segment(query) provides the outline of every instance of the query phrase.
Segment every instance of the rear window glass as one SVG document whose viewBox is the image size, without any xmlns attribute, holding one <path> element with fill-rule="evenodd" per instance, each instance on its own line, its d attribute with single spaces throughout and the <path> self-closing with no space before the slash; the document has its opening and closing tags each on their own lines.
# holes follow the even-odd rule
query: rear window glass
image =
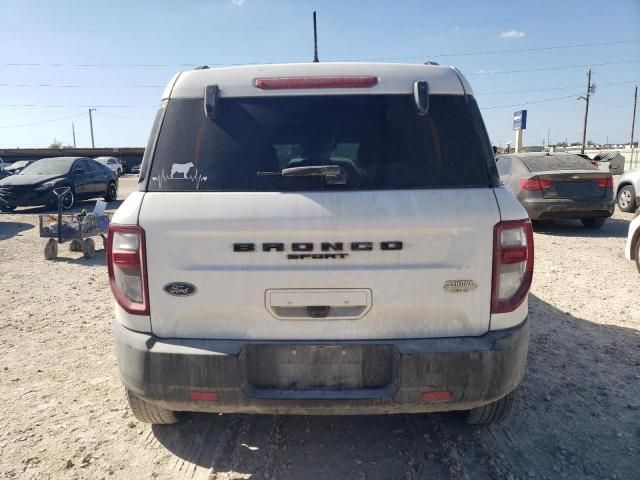
<svg viewBox="0 0 640 480">
<path fill-rule="evenodd" d="M 431 96 L 429 115 L 419 117 L 411 95 L 333 95 L 328 96 L 265 97 L 221 99 L 215 121 L 206 118 L 202 99 L 177 99 L 169 102 L 156 146 L 148 186 L 148 191 L 255 191 L 338 190 L 490 186 L 488 162 L 470 112 L 477 107 L 474 100 L 459 96 Z M 282 176 L 283 168 L 339 165 L 341 182 L 330 182 L 325 175 Z"/>
<path fill-rule="evenodd" d="M 541 156 L 527 157 L 521 157 L 521 159 L 527 168 L 532 172 L 559 170 L 596 170 L 596 168 L 588 161 L 576 155 L 539 155 Z"/>
</svg>

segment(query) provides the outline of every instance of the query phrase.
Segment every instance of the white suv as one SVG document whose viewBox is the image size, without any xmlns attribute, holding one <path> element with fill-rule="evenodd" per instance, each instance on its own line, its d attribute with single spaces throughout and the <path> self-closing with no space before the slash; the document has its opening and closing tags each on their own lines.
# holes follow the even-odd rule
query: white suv
<svg viewBox="0 0 640 480">
<path fill-rule="evenodd" d="M 131 194 L 114 215 L 108 238 L 108 268 L 116 305 L 115 333 L 119 368 L 133 414 L 141 421 L 172 424 L 180 411 L 300 414 L 350 414 L 467 411 L 470 423 L 501 421 L 508 414 L 524 371 L 528 345 L 527 300 L 533 269 L 532 229 L 525 211 L 512 194 L 500 186 L 491 146 L 469 83 L 455 68 L 430 65 L 318 63 L 204 69 L 177 74 L 165 90 L 144 156 L 138 191 Z"/>
<path fill-rule="evenodd" d="M 113 171 L 120 177 L 123 173 L 123 168 L 119 158 L 106 156 L 101 157 L 96 157 L 95 160 L 102 164 L 106 166 Z"/>
</svg>

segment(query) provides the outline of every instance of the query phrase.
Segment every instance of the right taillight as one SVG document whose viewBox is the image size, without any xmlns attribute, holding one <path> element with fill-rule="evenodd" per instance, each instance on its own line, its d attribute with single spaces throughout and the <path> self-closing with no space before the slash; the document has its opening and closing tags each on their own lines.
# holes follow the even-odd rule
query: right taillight
<svg viewBox="0 0 640 480">
<path fill-rule="evenodd" d="M 596 179 L 596 183 L 598 187 L 608 189 L 612 189 L 613 187 L 613 181 L 612 176 L 609 176 L 605 177 Z"/>
<path fill-rule="evenodd" d="M 110 283 L 112 291 L 117 302 L 123 309 L 132 314 L 149 315 L 148 292 L 146 273 L 145 243 L 144 230 L 137 226 L 127 226 L 111 224 L 108 231 L 107 248 L 107 263 Z"/>
<path fill-rule="evenodd" d="M 522 304 L 527 295 L 532 281 L 534 253 L 532 228 L 529 219 L 499 222 L 494 228 L 494 242 L 491 313 L 503 313 L 512 311 Z"/>
</svg>

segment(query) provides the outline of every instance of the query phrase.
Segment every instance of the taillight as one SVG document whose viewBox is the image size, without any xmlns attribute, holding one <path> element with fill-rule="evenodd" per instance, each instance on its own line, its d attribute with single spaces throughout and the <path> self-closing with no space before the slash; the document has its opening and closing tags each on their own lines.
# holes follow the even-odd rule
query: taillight
<svg viewBox="0 0 640 480">
<path fill-rule="evenodd" d="M 491 309 L 491 313 L 503 313 L 512 311 L 522 304 L 529 290 L 532 281 L 534 256 L 532 227 L 529 219 L 521 220 L 500 222 L 494 228 L 493 272 Z"/>
<path fill-rule="evenodd" d="M 255 86 L 260 89 L 266 90 L 279 89 L 309 89 L 332 88 L 370 88 L 378 84 L 378 78 L 374 76 L 307 76 L 305 77 L 281 77 L 261 78 L 255 79 Z"/>
<path fill-rule="evenodd" d="M 520 187 L 525 190 L 532 191 L 546 190 L 553 187 L 553 181 L 544 179 L 532 178 L 528 179 L 520 179 Z"/>
<path fill-rule="evenodd" d="M 603 188 L 613 189 L 613 180 L 611 176 L 607 176 L 609 177 L 599 178 L 595 180 L 595 181 L 598 187 Z"/>
<path fill-rule="evenodd" d="M 144 230 L 137 226 L 127 226 L 111 224 L 108 231 L 107 248 L 107 263 L 110 283 L 112 291 L 117 302 L 123 309 L 132 314 L 149 315 L 148 290 L 146 268 L 145 241 Z"/>
</svg>

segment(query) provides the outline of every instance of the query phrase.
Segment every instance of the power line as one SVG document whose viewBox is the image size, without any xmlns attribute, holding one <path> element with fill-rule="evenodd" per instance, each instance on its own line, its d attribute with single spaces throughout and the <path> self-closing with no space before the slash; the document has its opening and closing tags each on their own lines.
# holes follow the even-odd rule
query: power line
<svg viewBox="0 0 640 480">
<path fill-rule="evenodd" d="M 590 67 L 597 66 L 616 65 L 623 64 L 640 63 L 640 60 L 627 60 L 625 61 L 619 61 L 599 63 L 584 64 L 549 67 L 543 67 L 528 69 L 501 71 L 482 71 L 474 73 L 466 74 L 468 76 L 487 75 L 502 74 L 525 73 L 529 72 L 546 71 Z"/>
<path fill-rule="evenodd" d="M 0 128 L 14 128 L 46 124 L 78 117 L 84 115 L 84 113 L 79 113 L 81 114 L 77 114 L 48 120 L 30 123 L 23 124 L 7 125 L 0 125 Z"/>
<path fill-rule="evenodd" d="M 58 33 L 161 33 L 165 34 L 169 32 L 182 33 L 211 33 L 215 32 L 274 31 L 306 31 L 306 27 L 298 27 L 291 24 L 288 28 L 276 27 L 240 27 L 236 26 L 195 29 L 193 27 L 177 28 L 145 29 L 136 28 L 132 30 L 125 29 L 81 28 L 76 28 L 72 30 L 31 28 L 0 27 L 0 32 L 19 32 L 30 33 L 35 32 Z M 361 24 L 329 24 L 328 27 L 339 29 L 380 29 L 415 28 L 452 25 L 461 25 L 516 22 L 522 23 L 529 22 L 540 22 L 548 20 L 557 21 L 557 17 L 551 16 L 544 17 L 531 17 L 491 18 L 464 20 L 458 19 L 449 21 L 420 23 L 394 24 L 375 24 L 371 25 Z M 613 17 L 613 14 L 593 13 L 589 14 L 572 16 L 572 20 L 597 17 L 602 18 Z"/>
<path fill-rule="evenodd" d="M 562 45 L 558 45 L 543 47 L 535 47 L 523 49 L 509 49 L 501 50 L 479 51 L 445 53 L 433 55 L 428 54 L 409 56 L 387 57 L 374 57 L 362 59 L 357 61 L 384 60 L 391 60 L 435 58 L 455 56 L 465 56 L 488 55 L 516 53 L 524 53 L 538 51 L 545 51 L 561 49 L 604 46 L 610 45 L 633 44 L 640 43 L 640 40 L 625 40 L 619 41 L 592 43 Z"/>
<path fill-rule="evenodd" d="M 0 83 L 0 87 L 14 87 L 37 88 L 99 88 L 103 89 L 114 88 L 165 88 L 166 85 L 101 85 L 79 84 L 20 84 Z"/>
<path fill-rule="evenodd" d="M 0 104 L 0 107 L 5 108 L 91 108 L 145 108 L 145 106 L 137 105 L 75 105 L 51 105 L 29 104 Z"/>
<path fill-rule="evenodd" d="M 499 54 L 522 53 L 562 49 L 581 48 L 603 46 L 633 44 L 640 43 L 640 40 L 620 40 L 618 41 L 561 45 L 556 45 L 541 47 L 535 47 L 523 49 L 512 49 L 480 51 L 455 52 L 435 54 L 424 54 L 408 56 L 384 57 L 373 57 L 349 60 L 352 61 L 370 61 L 416 59 L 435 58 L 461 56 L 494 55 Z M 147 64 L 131 63 L 125 64 L 111 63 L 76 63 L 72 64 L 60 63 L 0 63 L 0 66 L 9 67 L 52 67 L 75 68 L 155 68 L 182 67 L 194 67 L 200 64 L 195 62 L 193 63 L 159 64 Z M 281 62 L 265 62 L 227 63 L 208 63 L 208 65 L 217 67 L 228 66 L 251 65 L 261 64 L 280 63 Z"/>
<path fill-rule="evenodd" d="M 490 110 L 495 109 L 517 107 L 527 105 L 543 103 L 549 102 L 571 98 L 575 98 L 580 93 L 565 96 L 548 98 L 535 101 L 527 102 L 522 102 L 514 104 L 493 106 L 481 108 L 481 110 Z"/>
<path fill-rule="evenodd" d="M 138 117 L 134 116 L 130 116 L 115 114 L 108 114 L 100 112 L 96 112 L 96 115 L 100 116 L 104 116 L 118 118 L 136 120 L 149 121 L 153 121 L 153 118 Z"/>
<path fill-rule="evenodd" d="M 575 88 L 581 88 L 583 85 L 569 85 L 571 86 L 555 87 L 533 89 L 502 91 L 478 92 L 474 92 L 475 96 L 487 95 L 508 94 L 524 93 L 535 92 L 548 91 L 565 90 Z M 598 84 L 598 88 L 609 86 L 613 86 L 633 84 L 638 83 L 637 79 L 632 81 L 610 82 Z"/>
</svg>

